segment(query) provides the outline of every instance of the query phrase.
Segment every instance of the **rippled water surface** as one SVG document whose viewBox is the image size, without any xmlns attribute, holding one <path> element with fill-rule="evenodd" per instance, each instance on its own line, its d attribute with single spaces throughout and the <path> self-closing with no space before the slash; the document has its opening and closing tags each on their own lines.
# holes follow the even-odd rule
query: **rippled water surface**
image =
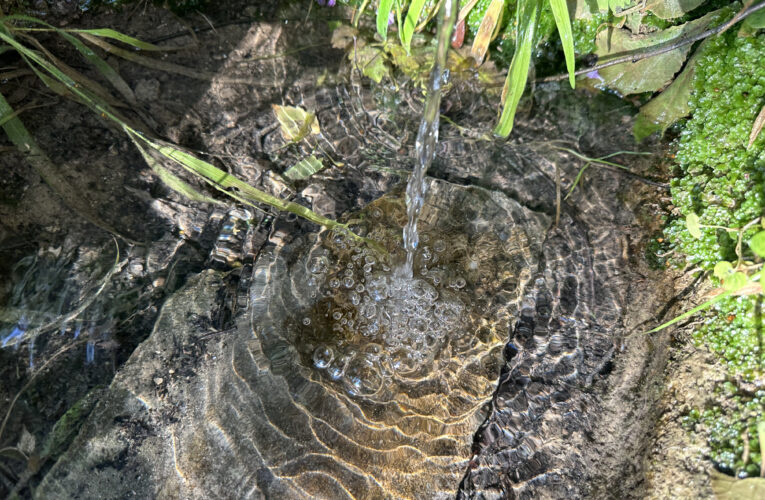
<svg viewBox="0 0 765 500">
<path fill-rule="evenodd" d="M 356 217 L 356 230 L 385 244 L 392 255 L 385 256 L 330 230 L 303 238 L 259 258 L 253 274 L 251 326 L 253 339 L 246 356 L 237 357 L 235 370 L 247 381 L 254 412 L 241 416 L 262 432 L 253 443 L 257 456 L 274 476 L 271 487 L 324 496 L 333 487 L 359 497 L 453 497 L 469 456 L 473 432 L 486 416 L 482 408 L 494 390 L 506 336 L 537 255 L 547 220 L 501 195 L 474 188 L 459 187 L 431 180 L 421 219 L 421 246 L 415 257 L 413 278 L 398 277 L 390 267 L 401 257 L 399 229 L 406 214 L 401 198 L 387 197 L 374 202 Z"/>
</svg>

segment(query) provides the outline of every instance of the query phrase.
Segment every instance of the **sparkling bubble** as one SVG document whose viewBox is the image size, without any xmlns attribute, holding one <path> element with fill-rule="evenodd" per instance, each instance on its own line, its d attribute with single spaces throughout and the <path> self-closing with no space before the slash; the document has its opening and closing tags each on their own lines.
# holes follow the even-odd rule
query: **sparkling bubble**
<svg viewBox="0 0 765 500">
<path fill-rule="evenodd" d="M 347 288 L 351 288 L 353 287 L 355 283 L 354 279 L 350 276 L 346 276 L 343 281 L 344 286 Z"/>
<path fill-rule="evenodd" d="M 332 313 L 333 320 L 339 321 L 342 318 L 343 314 L 341 311 L 337 310 Z"/>
<path fill-rule="evenodd" d="M 359 305 L 361 301 L 361 297 L 358 292 L 357 293 L 354 289 L 353 291 L 349 292 L 349 298 L 352 304 L 355 305 Z"/>
<path fill-rule="evenodd" d="M 311 324 L 311 319 L 308 317 L 304 317 L 302 321 L 303 325 L 308 326 Z"/>
<path fill-rule="evenodd" d="M 324 346 L 320 346 L 314 351 L 313 356 L 313 360 L 314 364 L 317 368 L 322 369 L 327 368 L 331 364 L 334 359 L 334 353 L 332 349 L 328 347 Z"/>
<path fill-rule="evenodd" d="M 332 278 L 331 280 L 330 278 L 329 284 L 330 288 L 338 288 L 340 285 L 340 281 L 336 278 Z"/>
<path fill-rule="evenodd" d="M 313 274 L 321 274 L 325 273 L 328 267 L 329 263 L 327 257 L 323 256 L 318 256 L 310 259 L 308 270 Z"/>
</svg>

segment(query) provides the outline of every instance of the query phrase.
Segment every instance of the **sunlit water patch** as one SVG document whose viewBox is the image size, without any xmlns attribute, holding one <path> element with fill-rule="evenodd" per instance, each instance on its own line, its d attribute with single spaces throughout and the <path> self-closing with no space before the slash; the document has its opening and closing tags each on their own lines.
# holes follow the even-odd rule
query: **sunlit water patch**
<svg viewBox="0 0 765 500">
<path fill-rule="evenodd" d="M 411 279 L 397 274 L 392 266 L 403 258 L 399 232 L 407 213 L 400 197 L 386 197 L 372 204 L 350 221 L 356 231 L 384 244 L 390 255 L 382 254 L 337 232 L 325 231 L 264 252 L 256 264 L 253 273 L 250 357 L 234 359 L 235 368 L 259 402 L 248 426 L 258 428 L 257 459 L 273 473 L 273 486 L 289 497 L 316 495 L 334 498 L 322 485 L 325 480 L 356 497 L 374 498 L 387 497 L 447 498 L 453 496 L 470 455 L 471 436 L 485 416 L 484 407 L 496 385 L 502 351 L 541 246 L 548 218 L 527 210 L 500 194 L 431 181 L 420 221 L 420 242 Z M 276 386 L 287 394 L 274 394 Z"/>
</svg>

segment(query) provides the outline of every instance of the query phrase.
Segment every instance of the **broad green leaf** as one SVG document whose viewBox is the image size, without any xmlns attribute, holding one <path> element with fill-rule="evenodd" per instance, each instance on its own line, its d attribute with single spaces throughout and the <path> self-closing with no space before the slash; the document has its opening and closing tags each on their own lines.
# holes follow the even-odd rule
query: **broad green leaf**
<svg viewBox="0 0 765 500">
<path fill-rule="evenodd" d="M 707 45 L 709 40 L 705 40 L 695 52 L 682 71 L 665 90 L 641 107 L 633 128 L 633 133 L 638 142 L 655 132 L 662 133 L 675 122 L 690 113 L 690 108 L 688 104 L 690 99 L 697 61 Z"/>
<path fill-rule="evenodd" d="M 761 29 L 765 28 L 765 9 L 761 9 L 748 16 L 743 22 L 743 24 L 752 29 Z"/>
<path fill-rule="evenodd" d="M 694 238 L 699 239 L 702 237 L 700 226 L 699 217 L 694 213 L 689 213 L 686 218 L 686 225 L 689 232 Z"/>
<path fill-rule="evenodd" d="M 284 176 L 292 180 L 301 180 L 306 179 L 323 169 L 324 167 L 321 161 L 313 155 L 300 161 L 296 164 L 289 168 L 284 172 Z"/>
<path fill-rule="evenodd" d="M 683 16 L 705 2 L 705 0 L 648 0 L 644 9 L 649 11 L 659 18 L 664 19 L 674 19 Z"/>
<path fill-rule="evenodd" d="M 727 291 L 734 292 L 742 288 L 747 285 L 748 281 L 747 275 L 739 271 L 729 275 L 724 281 L 723 284 L 723 289 Z"/>
<path fill-rule="evenodd" d="M 692 45 L 687 45 L 666 53 L 638 61 L 620 64 L 601 69 L 599 73 L 604 85 L 624 95 L 657 91 L 666 86 L 681 68 Z M 628 29 L 609 29 L 601 31 L 596 38 L 596 54 L 599 58 L 599 62 L 607 63 L 609 58 L 627 53 L 636 53 L 654 48 L 658 44 L 663 44 L 675 41 L 681 37 L 690 37 L 703 31 L 717 18 L 720 12 L 715 11 L 703 17 L 679 26 L 675 26 L 645 35 L 633 36 Z"/>
<path fill-rule="evenodd" d="M 489 46 L 493 34 L 497 25 L 501 19 L 502 12 L 504 4 L 504 0 L 492 0 L 485 12 L 475 36 L 471 49 L 471 55 L 476 62 L 476 66 L 481 66 Z"/>
<path fill-rule="evenodd" d="M 353 62 L 355 66 L 359 68 L 363 74 L 379 84 L 384 77 L 388 76 L 390 71 L 386 64 L 386 57 L 385 53 L 382 49 L 368 45 L 364 45 L 357 50 L 352 51 L 348 54 L 348 58 Z"/>
<path fill-rule="evenodd" d="M 751 238 L 749 242 L 749 246 L 755 254 L 761 257 L 765 257 L 765 231 L 760 231 Z"/>
<path fill-rule="evenodd" d="M 602 12 L 604 11 L 608 11 L 609 7 L 609 1 L 607 0 L 597 0 L 597 6 L 598 10 Z"/>
<path fill-rule="evenodd" d="M 387 38 L 388 24 L 390 14 L 393 4 L 393 0 L 380 0 L 377 12 L 376 21 L 377 31 L 381 36 L 384 41 Z"/>
<path fill-rule="evenodd" d="M 714 471 L 712 472 L 711 483 L 712 489 L 717 500 L 753 500 L 759 498 L 765 498 L 765 478 L 751 478 L 739 479 Z"/>
<path fill-rule="evenodd" d="M 564 53 L 568 74 L 569 72 L 569 81 L 572 88 L 575 88 L 575 61 L 573 37 L 571 23 L 566 0 L 550 0 L 550 4 L 560 38 Z"/>
<path fill-rule="evenodd" d="M 517 48 L 513 56 L 503 90 L 502 97 L 503 107 L 499 122 L 493 133 L 505 138 L 511 133 L 516 111 L 527 82 L 536 28 L 537 26 L 541 0 L 518 1 L 516 18 L 518 22 Z"/>
<path fill-rule="evenodd" d="M 282 135 L 286 141 L 294 142 L 298 142 L 309 135 L 318 135 L 320 132 L 318 121 L 314 114 L 298 107 L 288 106 L 282 106 L 273 104 L 272 108 L 276 117 L 279 122 Z"/>
<path fill-rule="evenodd" d="M 720 261 L 715 265 L 713 273 L 717 278 L 721 279 L 725 279 L 729 277 L 733 271 L 733 267 L 731 263 L 726 261 Z"/>
<path fill-rule="evenodd" d="M 411 45 L 411 40 L 419 19 L 426 0 L 412 0 L 403 23 L 403 27 L 400 36 L 402 44 L 406 49 L 408 53 Z"/>
</svg>

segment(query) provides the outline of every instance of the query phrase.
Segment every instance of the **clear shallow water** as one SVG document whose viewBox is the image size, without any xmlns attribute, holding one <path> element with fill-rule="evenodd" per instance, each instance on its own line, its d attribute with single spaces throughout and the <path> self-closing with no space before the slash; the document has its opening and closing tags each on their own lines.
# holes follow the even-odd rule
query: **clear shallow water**
<svg viewBox="0 0 765 500">
<path fill-rule="evenodd" d="M 420 220 L 421 244 L 413 259 L 413 278 L 403 278 L 392 272 L 391 265 L 404 257 L 397 231 L 406 216 L 406 207 L 398 196 L 383 197 L 352 217 L 356 230 L 383 243 L 392 255 L 383 257 L 331 231 L 310 235 L 262 255 L 253 271 L 250 354 L 236 357 L 233 367 L 248 387 L 242 397 L 259 401 L 246 426 L 262 429 L 256 442 L 258 461 L 275 473 L 273 487 L 286 488 L 286 497 L 302 497 L 300 490 L 311 491 L 320 483 L 312 476 L 319 475 L 361 498 L 395 497 L 452 498 L 469 459 L 473 433 L 485 416 L 484 406 L 495 388 L 507 332 L 516 315 L 548 222 L 546 217 L 528 211 L 502 195 L 430 180 Z M 288 478 L 278 473 L 298 461 L 302 473 Z M 231 440 L 243 438 L 239 425 L 228 424 L 225 431 Z"/>
</svg>

